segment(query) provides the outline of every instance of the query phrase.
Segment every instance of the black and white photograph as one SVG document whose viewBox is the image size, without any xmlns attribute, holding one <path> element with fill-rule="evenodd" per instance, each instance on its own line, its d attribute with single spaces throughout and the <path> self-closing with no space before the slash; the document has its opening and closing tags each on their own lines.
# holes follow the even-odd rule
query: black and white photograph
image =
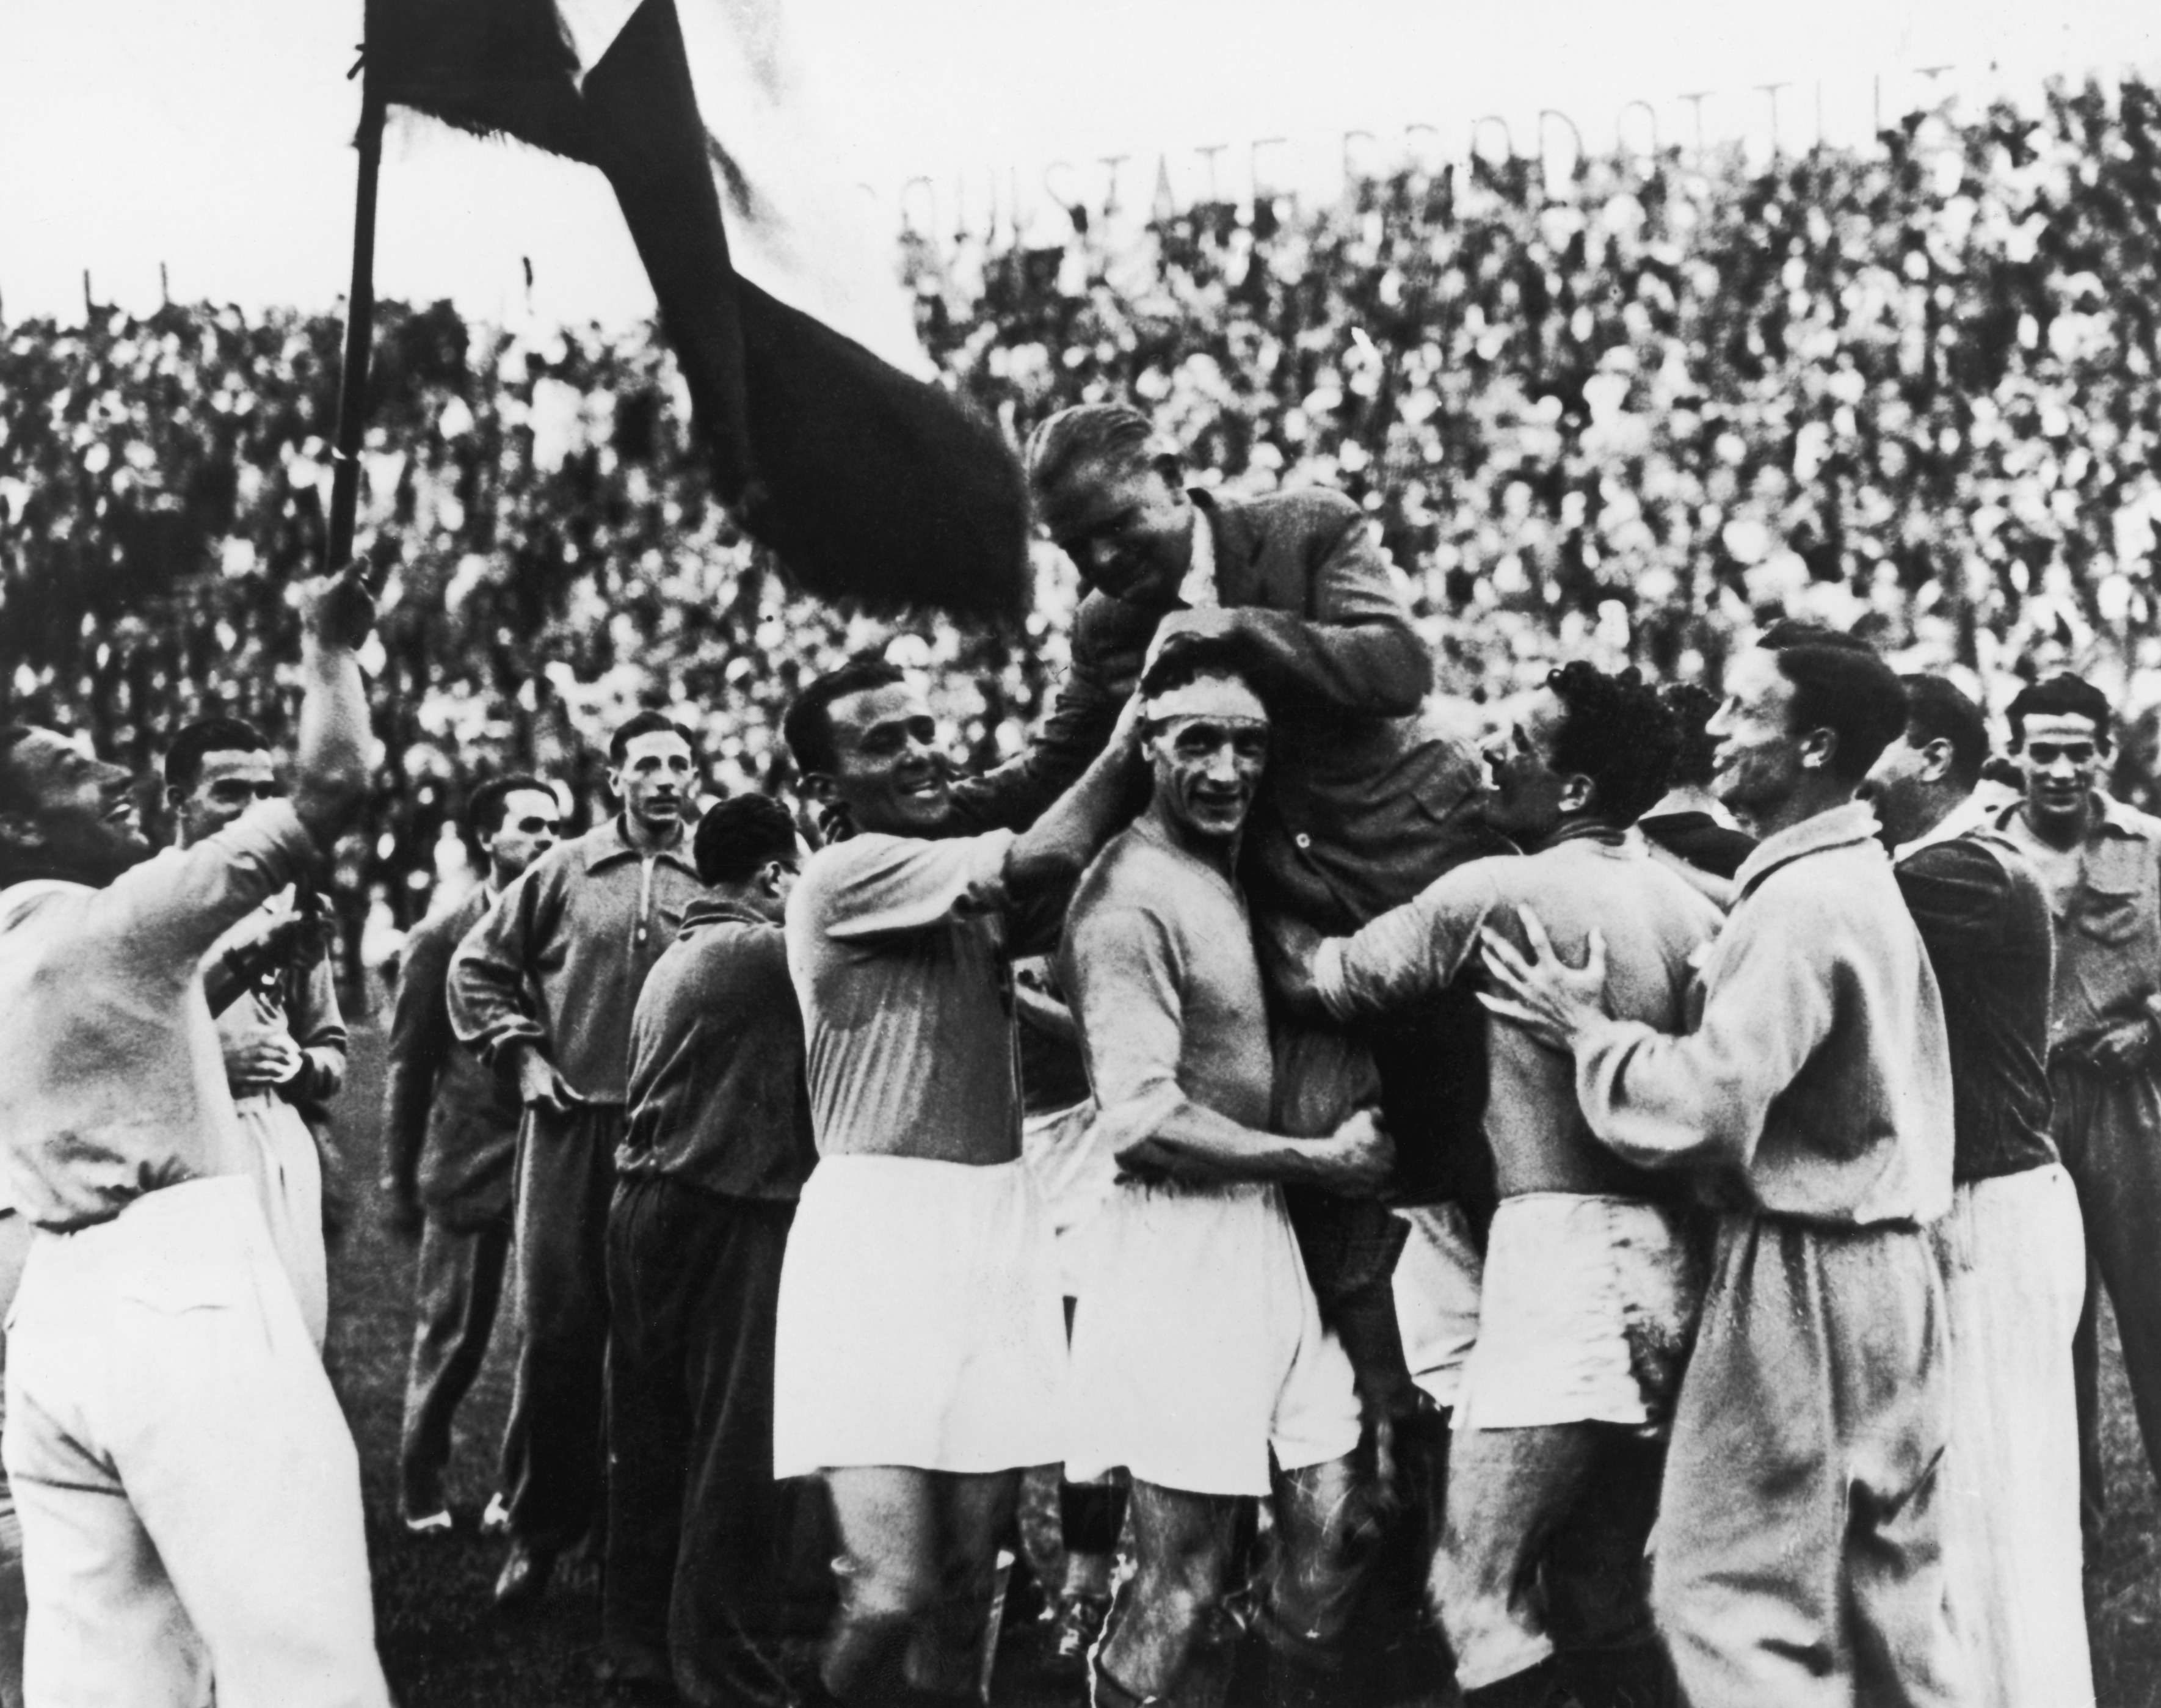
<svg viewBox="0 0 2161 1708">
<path fill-rule="evenodd" d="M 2161 1708 L 2161 15 L 2124 0 L 17 0 L 0 4 L 0 1708 Z"/>
</svg>

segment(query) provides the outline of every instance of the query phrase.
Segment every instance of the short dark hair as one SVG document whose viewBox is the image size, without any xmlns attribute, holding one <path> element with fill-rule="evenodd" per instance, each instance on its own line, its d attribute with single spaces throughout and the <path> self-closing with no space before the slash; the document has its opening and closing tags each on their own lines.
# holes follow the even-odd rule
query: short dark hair
<svg viewBox="0 0 2161 1708">
<path fill-rule="evenodd" d="M 268 752 L 268 743 L 257 729 L 240 719 L 221 716 L 198 720 L 180 728 L 163 762 L 163 776 L 167 787 L 185 791 L 194 789 L 200 779 L 205 758 L 213 752 Z"/>
<path fill-rule="evenodd" d="M 658 710 L 647 710 L 636 714 L 613 731 L 609 745 L 609 761 L 612 765 L 622 763 L 630 742 L 641 736 L 659 732 L 671 732 L 683 738 L 695 762 L 699 753 L 698 740 L 690 729 Z"/>
<path fill-rule="evenodd" d="M 2025 784 L 2023 773 L 2015 762 L 2002 754 L 1987 758 L 1981 768 L 1981 778 L 2000 786 L 2022 790 Z"/>
<path fill-rule="evenodd" d="M 1720 706 L 1719 696 L 1698 682 L 1678 682 L 1667 685 L 1660 691 L 1660 698 L 1674 721 L 1678 743 L 1668 787 L 1707 787 L 1713 778 L 1717 741 L 1707 733 L 1707 725 Z"/>
<path fill-rule="evenodd" d="M 1078 467 L 1101 461 L 1120 462 L 1145 454 L 1158 440 L 1153 423 L 1139 411 L 1123 404 L 1098 403 L 1070 406 L 1051 415 L 1031 431 L 1024 451 L 1029 486 L 1039 495 L 1054 491 Z"/>
<path fill-rule="evenodd" d="M 2007 711 L 2011 732 L 2011 747 L 2016 752 L 2023 747 L 2025 719 L 2029 716 L 2085 716 L 2094 724 L 2098 750 L 2108 752 L 2112 742 L 2113 710 L 2103 692 L 2084 679 L 2071 673 L 2061 673 L 2045 680 L 2026 686 L 2012 700 Z"/>
<path fill-rule="evenodd" d="M 746 794 L 721 800 L 707 810 L 698 824 L 692 849 L 700 880 L 709 886 L 744 883 L 772 861 L 793 863 L 798 854 L 798 830 L 794 818 L 779 801 L 763 794 Z"/>
<path fill-rule="evenodd" d="M 1867 643 L 1851 636 L 1811 625 L 1782 621 L 1764 634 L 1757 645 L 1772 654 L 1782 674 L 1794 688 L 1788 727 L 1795 733 L 1828 729 L 1836 739 L 1829 773 L 1841 782 L 1859 784 L 1885 749 L 1905 731 L 1907 718 L 1906 694 L 1899 679 Z"/>
<path fill-rule="evenodd" d="M 523 773 L 488 778 L 473 789 L 467 799 L 464 818 L 467 828 L 476 835 L 492 835 L 500 830 L 506 813 L 508 795 L 516 792 L 529 791 L 540 793 L 555 799 L 555 791 L 541 778 Z"/>
<path fill-rule="evenodd" d="M 1949 742 L 1950 752 L 1950 782 L 1969 792 L 1977 785 L 1991 748 L 1986 721 L 1979 707 L 1952 683 L 1942 676 L 1909 673 L 1900 679 L 1908 695 L 1906 736 L 1910 745 L 1917 748 L 1938 739 Z"/>
<path fill-rule="evenodd" d="M 1247 684 L 1266 705 L 1267 699 L 1254 680 L 1252 659 L 1249 648 L 1231 635 L 1202 636 L 1165 648 L 1151 663 L 1138 683 L 1138 690 L 1144 699 L 1211 677 L 1232 677 Z"/>
<path fill-rule="evenodd" d="M 1680 742 L 1679 722 L 1658 693 L 1633 666 L 1608 675 L 1586 661 L 1575 660 L 1549 672 L 1545 685 L 1562 701 L 1566 712 L 1555 737 L 1550 763 L 1555 773 L 1588 777 L 1595 788 L 1591 810 L 1618 825 L 1632 825 L 1665 794 Z"/>
<path fill-rule="evenodd" d="M 872 658 L 856 660 L 814 680 L 798 692 L 783 718 L 783 737 L 799 773 L 831 773 L 838 765 L 830 709 L 834 701 L 848 695 L 903 683 L 906 678 L 898 668 L 882 659 Z"/>
<path fill-rule="evenodd" d="M 1848 632 L 1834 629 L 1825 625 L 1785 617 L 1773 623 L 1757 643 L 1761 648 L 1775 651 L 1803 645 L 1824 647 L 1873 658 L 1877 656 L 1875 648 L 1867 642 Z"/>
<path fill-rule="evenodd" d="M 35 814 L 43 805 L 17 762 L 17 749 L 39 730 L 28 724 L 11 723 L 0 726 L 0 813 Z"/>
</svg>

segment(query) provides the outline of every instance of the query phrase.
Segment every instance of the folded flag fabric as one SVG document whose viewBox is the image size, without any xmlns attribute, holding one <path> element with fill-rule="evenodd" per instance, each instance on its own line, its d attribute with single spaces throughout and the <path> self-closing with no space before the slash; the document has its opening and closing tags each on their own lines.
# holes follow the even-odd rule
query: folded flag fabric
<svg viewBox="0 0 2161 1708">
<path fill-rule="evenodd" d="M 664 330 L 679 360 L 720 497 L 804 588 L 819 596 L 883 609 L 932 604 L 966 617 L 1010 618 L 1026 608 L 1028 595 L 1025 485 L 1011 450 L 995 428 L 936 384 L 911 376 L 822 320 L 757 287 L 735 268 L 722 211 L 724 187 L 741 211 L 755 197 L 701 114 L 674 0 L 367 0 L 367 75 L 383 98 L 471 131 L 503 135 L 599 169 L 608 179 L 655 291 Z"/>
</svg>

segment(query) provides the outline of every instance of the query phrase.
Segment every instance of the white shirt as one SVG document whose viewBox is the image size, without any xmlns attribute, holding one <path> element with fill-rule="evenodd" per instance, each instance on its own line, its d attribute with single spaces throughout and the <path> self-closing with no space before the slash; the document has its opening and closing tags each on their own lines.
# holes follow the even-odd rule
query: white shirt
<svg viewBox="0 0 2161 1708">
<path fill-rule="evenodd" d="M 1189 567 L 1179 586 L 1177 595 L 1186 607 L 1195 609 L 1215 608 L 1220 605 L 1216 574 L 1216 555 L 1212 531 L 1205 512 L 1198 505 L 1193 506 L 1191 552 Z"/>
<path fill-rule="evenodd" d="M 244 1172 L 248 1164 L 199 970 L 203 955 L 225 930 L 294 879 L 313 853 L 313 842 L 288 801 L 258 803 L 221 832 L 180 855 L 141 864 L 100 890 L 65 883 L 17 883 L 0 896 L 0 1168 L 11 1200 L 38 1226 L 65 1232 L 107 1220 L 138 1196 L 188 1179 Z"/>
</svg>

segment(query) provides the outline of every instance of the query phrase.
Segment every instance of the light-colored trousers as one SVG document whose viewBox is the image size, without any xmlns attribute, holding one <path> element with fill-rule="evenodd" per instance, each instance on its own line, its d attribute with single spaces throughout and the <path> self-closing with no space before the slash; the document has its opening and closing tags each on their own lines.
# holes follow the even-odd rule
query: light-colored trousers
<svg viewBox="0 0 2161 1708">
<path fill-rule="evenodd" d="M 319 1355 L 326 1338 L 328 1302 L 327 1263 L 323 1228 L 323 1178 L 320 1156 L 314 1136 L 298 1108 L 271 1091 L 237 1096 L 234 1104 L 247 1143 L 273 1245 L 288 1274 L 309 1334 Z"/>
<path fill-rule="evenodd" d="M 1976 1708 L 2091 1708 L 2095 1699 L 2081 1586 L 2079 1453 L 2071 1350 L 2087 1274 L 2079 1199 L 2066 1170 L 2054 1164 L 1958 1187 L 1952 1212 L 1938 1228 L 1950 1305 L 1952 1424 L 1943 1481 L 1945 1554 L 1951 1574 L 1953 1625 L 1966 1648 Z"/>
<path fill-rule="evenodd" d="M 1842 1228 L 1739 1212 L 1722 1216 L 1695 1349 L 1680 1388 L 1653 1549 L 1652 1608 L 1689 1703 L 1701 1708 L 1945 1708 L 1966 1701 L 1962 1661 L 1949 1620 L 1940 1475 L 1950 1429 L 1949 1310 L 1939 1257 L 1929 1232 L 1909 1225 Z"/>
<path fill-rule="evenodd" d="M 0 1708 L 23 1708 L 23 1653 L 26 1615 L 22 1555 L 21 1528 L 12 1490 L 8 1487 L 4 1474 L 0 1474 Z M 12 1308 L 34 1232 L 18 1211 L 0 1211 L 0 1320 Z M 0 1379 L 4 1379 L 5 1336 L 0 1336 Z"/>
<path fill-rule="evenodd" d="M 356 1450 L 271 1240 L 252 1179 L 232 1176 L 170 1186 L 136 1200 L 115 1219 L 72 1234 L 35 1237 L 8 1326 L 4 1458 L 21 1518 L 29 1606 L 24 1693 L 30 1708 L 198 1708 L 214 1694 L 218 1708 L 387 1708 L 388 1696 L 377 1658 Z"/>
</svg>

